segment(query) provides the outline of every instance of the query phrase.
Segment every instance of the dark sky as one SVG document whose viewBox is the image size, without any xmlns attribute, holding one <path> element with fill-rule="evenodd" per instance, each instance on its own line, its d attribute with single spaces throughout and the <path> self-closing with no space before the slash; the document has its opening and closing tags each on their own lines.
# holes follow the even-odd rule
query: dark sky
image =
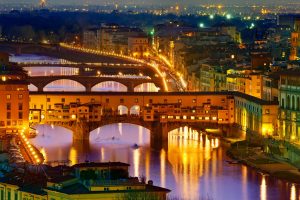
<svg viewBox="0 0 300 200">
<path fill-rule="evenodd" d="M 299 3 L 300 5 L 300 0 L 47 0 L 49 4 L 54 5 L 64 4 L 67 5 L 73 5 L 77 4 L 78 5 L 86 3 L 90 4 L 96 4 L 100 5 L 104 3 L 104 2 L 108 2 L 122 4 L 134 3 L 140 5 L 145 4 L 150 5 L 148 4 L 161 5 L 170 5 L 178 3 L 184 5 L 197 5 L 210 3 L 215 4 L 246 4 L 244 3 L 251 4 L 271 4 L 271 5 L 275 3 L 285 5 L 283 4 L 290 3 Z M 37 5 L 39 1 L 40 0 L 0 0 L 0 3 L 19 3 L 17 4 L 26 3 L 33 4 Z"/>
</svg>

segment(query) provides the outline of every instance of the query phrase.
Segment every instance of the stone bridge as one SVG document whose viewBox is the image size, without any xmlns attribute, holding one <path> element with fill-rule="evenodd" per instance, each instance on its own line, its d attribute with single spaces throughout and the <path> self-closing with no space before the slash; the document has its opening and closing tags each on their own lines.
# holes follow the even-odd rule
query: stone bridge
<svg viewBox="0 0 300 200">
<path fill-rule="evenodd" d="M 161 78 L 154 78 L 148 79 L 138 78 L 134 79 L 128 78 L 106 77 L 83 76 L 74 75 L 72 76 L 33 76 L 28 78 L 29 83 L 30 83 L 37 87 L 39 92 L 42 92 L 45 87 L 46 86 L 51 83 L 58 80 L 71 80 L 79 83 L 85 87 L 85 91 L 87 92 L 91 92 L 93 87 L 98 84 L 104 82 L 111 81 L 120 83 L 126 86 L 128 92 L 134 92 L 134 88 L 144 83 L 154 83 L 156 87 L 160 88 L 160 91 L 165 91 L 164 85 L 163 84 Z"/>
<path fill-rule="evenodd" d="M 227 130 L 228 125 L 222 125 L 215 122 L 185 122 L 181 121 L 175 122 L 146 121 L 144 121 L 142 117 L 137 116 L 125 115 L 118 115 L 114 116 L 102 116 L 101 121 L 84 121 L 86 120 L 64 122 L 62 121 L 55 121 L 43 122 L 45 124 L 63 127 L 72 131 L 73 133 L 73 141 L 77 143 L 81 143 L 85 144 L 89 141 L 90 133 L 100 127 L 111 124 L 121 123 L 125 123 L 137 125 L 147 128 L 150 132 L 150 144 L 152 148 L 156 149 L 167 148 L 168 144 L 168 133 L 176 129 L 187 126 L 196 130 L 215 129 L 219 129 L 223 131 Z M 38 125 L 32 123 L 31 126 Z"/>
</svg>

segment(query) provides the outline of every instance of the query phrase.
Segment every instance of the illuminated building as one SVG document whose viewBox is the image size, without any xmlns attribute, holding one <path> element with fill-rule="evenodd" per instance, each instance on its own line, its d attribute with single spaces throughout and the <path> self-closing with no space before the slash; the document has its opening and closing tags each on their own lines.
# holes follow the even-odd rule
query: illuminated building
<svg viewBox="0 0 300 200">
<path fill-rule="evenodd" d="M 209 65 L 203 64 L 202 64 L 200 68 L 200 91 L 225 91 L 227 90 L 226 81 L 226 72 L 220 67 L 214 67 Z"/>
<path fill-rule="evenodd" d="M 100 50 L 110 52 L 127 55 L 132 55 L 135 53 L 141 53 L 141 51 L 145 54 L 144 52 L 146 48 L 147 42 L 148 44 L 148 39 L 142 30 L 138 28 L 134 28 L 122 26 L 120 26 L 116 24 L 103 24 L 98 31 L 98 38 L 100 42 Z M 135 42 L 134 38 L 139 38 L 138 42 Z M 139 49 L 136 52 L 136 48 L 138 44 Z M 140 47 L 143 46 L 142 50 Z"/>
<path fill-rule="evenodd" d="M 258 98 L 262 99 L 263 97 L 263 76 L 261 73 L 255 72 L 251 70 L 228 70 L 227 73 L 227 87 L 228 91 L 237 91 Z"/>
<path fill-rule="evenodd" d="M 144 182 L 147 180 L 140 180 L 136 177 L 129 177 L 128 170 L 129 164 L 117 162 L 110 162 L 106 163 L 81 163 L 70 167 L 64 166 L 57 167 L 43 166 L 43 172 L 21 171 L 8 172 L 4 177 L 0 178 L 0 199 L 9 199 L 13 200 L 22 199 L 28 199 L 45 200 L 49 199 L 53 200 L 66 199 L 78 199 L 82 200 L 101 199 L 107 200 L 112 199 L 126 199 L 138 196 L 145 197 L 162 200 L 166 199 L 166 194 L 170 192 L 170 190 L 160 187 L 154 186 L 152 181 Z"/>
<path fill-rule="evenodd" d="M 134 57 L 137 58 L 147 58 L 149 55 L 149 45 L 148 38 L 146 35 L 142 34 L 138 36 L 129 36 L 128 41 L 128 49 L 129 55 Z"/>
<path fill-rule="evenodd" d="M 0 96 L 1 101 L 0 108 L 1 111 L 0 116 L 0 134 L 6 134 L 17 133 L 25 128 L 27 129 L 29 124 L 28 120 L 29 112 L 29 99 L 28 82 L 26 81 L 27 75 L 25 71 L 21 68 L 8 62 L 8 56 L 2 53 L 0 60 Z"/>
<path fill-rule="evenodd" d="M 278 107 L 278 103 L 276 102 L 265 101 L 260 99 L 248 96 L 241 95 L 237 95 L 234 97 L 235 101 L 235 123 L 239 125 L 243 131 L 250 131 L 247 133 L 255 133 L 264 136 L 272 136 L 277 135 L 277 125 Z"/>
<path fill-rule="evenodd" d="M 279 118 L 279 126 L 280 138 L 288 141 L 295 142 L 299 142 L 300 138 L 300 124 L 298 121 L 300 110 L 300 92 L 299 94 L 300 84 L 299 78 L 300 72 L 297 70 L 291 70 L 284 72 L 280 75 L 279 90 L 280 109 Z"/>
</svg>

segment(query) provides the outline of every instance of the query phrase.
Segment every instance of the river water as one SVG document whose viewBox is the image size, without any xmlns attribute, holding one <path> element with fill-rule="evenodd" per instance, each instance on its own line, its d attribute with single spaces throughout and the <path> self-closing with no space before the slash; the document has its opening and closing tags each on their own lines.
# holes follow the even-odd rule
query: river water
<svg viewBox="0 0 300 200">
<path fill-rule="evenodd" d="M 248 200 L 259 199 L 263 200 L 270 199 L 298 199 L 299 193 L 299 188 L 292 184 L 265 176 L 260 175 L 246 166 L 227 163 L 226 149 L 217 138 L 210 138 L 206 135 L 202 135 L 186 127 L 174 131 L 169 133 L 168 150 L 155 151 L 150 148 L 150 131 L 140 126 L 120 123 L 105 126 L 97 129 L 91 133 L 89 144 L 82 145 L 72 143 L 72 132 L 66 129 L 60 127 L 45 125 L 40 125 L 36 127 L 39 133 L 37 137 L 30 141 L 40 149 L 47 161 L 53 161 L 70 160 L 72 165 L 79 162 L 92 161 L 99 162 L 118 161 L 131 164 L 129 175 L 139 177 L 145 176 L 147 180 L 151 179 L 157 185 L 171 189 L 170 196 L 188 199 L 239 199 Z M 139 149 L 133 148 L 133 144 L 139 144 Z"/>
<path fill-rule="evenodd" d="M 226 148 L 220 140 L 203 135 L 186 127 L 174 131 L 169 133 L 168 149 L 159 151 L 150 149 L 150 134 L 149 130 L 137 125 L 125 124 L 118 123 L 101 127 L 91 133 L 89 143 L 85 145 L 73 143 L 71 131 L 61 127 L 42 125 L 37 125 L 38 134 L 36 138 L 31 139 L 32 143 L 41 150 L 47 162 L 54 161 L 70 160 L 72 165 L 86 160 L 98 162 L 118 161 L 130 164 L 130 175 L 140 177 L 145 176 L 147 180 L 153 180 L 155 185 L 165 187 L 172 190 L 169 196 L 181 199 L 240 200 L 254 200 L 258 199 L 265 200 L 269 199 L 274 200 L 281 200 L 289 199 L 293 200 L 300 199 L 300 193 L 299 186 L 294 184 L 275 179 L 268 176 L 264 176 L 245 166 L 232 164 L 227 164 Z M 46 60 L 51 58 L 32 55 L 23 55 L 21 56 L 12 56 L 11 61 L 34 60 Z M 115 85 L 111 87 L 113 91 L 119 87 Z M 133 144 L 138 144 L 139 148 L 133 148 Z M 61 84 L 53 87 L 62 87 Z M 38 73 L 45 73 L 44 70 Z M 102 88 L 108 87 L 104 85 Z"/>
</svg>

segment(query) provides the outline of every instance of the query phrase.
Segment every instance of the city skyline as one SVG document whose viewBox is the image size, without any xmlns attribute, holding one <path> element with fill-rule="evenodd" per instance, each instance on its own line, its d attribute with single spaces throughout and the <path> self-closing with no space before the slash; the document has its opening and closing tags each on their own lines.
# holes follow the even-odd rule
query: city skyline
<svg viewBox="0 0 300 200">
<path fill-rule="evenodd" d="M 143 0 L 123 0 L 125 1 L 117 0 L 112 1 L 102 0 L 61 0 L 63 1 L 55 0 L 48 0 L 46 4 L 53 5 L 100 5 L 107 4 L 114 5 L 112 4 L 125 5 L 138 5 L 140 6 L 145 5 L 150 6 L 148 5 L 157 6 L 170 6 L 178 4 L 183 6 L 185 5 L 189 6 L 213 4 L 232 5 L 255 5 L 253 4 L 262 5 L 270 5 L 270 6 L 275 4 L 279 5 L 294 4 L 300 4 L 298 0 L 288 0 L 283 3 L 283 2 L 279 0 L 275 0 L 271 2 L 267 0 L 245 0 L 241 1 L 237 0 L 212 0 L 214 1 L 204 0 L 199 1 L 197 0 L 179 0 L 175 1 L 171 0 L 162 1 L 156 0 L 147 1 Z M 0 0 L 0 4 L 25 4 L 38 5 L 40 1 L 36 0 L 12 0 L 8 2 L 4 0 Z"/>
</svg>

